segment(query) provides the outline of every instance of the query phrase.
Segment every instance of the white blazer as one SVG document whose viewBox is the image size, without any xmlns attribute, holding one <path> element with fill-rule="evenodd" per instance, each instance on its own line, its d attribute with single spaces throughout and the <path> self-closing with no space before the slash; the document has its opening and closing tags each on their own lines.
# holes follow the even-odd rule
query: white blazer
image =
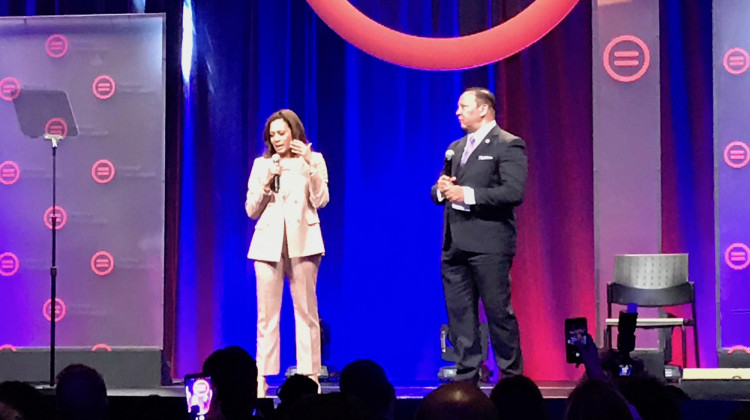
<svg viewBox="0 0 750 420">
<path fill-rule="evenodd" d="M 283 241 L 285 232 L 288 249 L 288 254 L 291 258 L 321 254 L 325 252 L 317 209 L 325 206 L 329 201 L 328 178 L 327 168 L 321 153 L 313 152 L 310 166 L 300 157 L 281 160 L 280 192 L 264 194 L 264 185 L 269 168 L 272 164 L 272 158 L 256 157 L 251 170 L 245 206 L 248 216 L 253 219 L 258 219 L 248 253 L 248 259 L 273 262 L 280 261 Z"/>
</svg>

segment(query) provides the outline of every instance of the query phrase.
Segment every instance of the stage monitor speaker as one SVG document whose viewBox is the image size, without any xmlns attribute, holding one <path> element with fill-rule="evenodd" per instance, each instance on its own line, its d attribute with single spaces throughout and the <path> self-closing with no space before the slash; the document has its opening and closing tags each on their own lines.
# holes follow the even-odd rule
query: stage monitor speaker
<svg viewBox="0 0 750 420">
<path fill-rule="evenodd" d="M 55 353 L 56 376 L 62 369 L 72 364 L 84 364 L 97 370 L 103 377 L 108 389 L 125 388 L 153 388 L 161 386 L 162 354 L 161 349 L 154 347 L 105 347 L 94 349 L 87 347 L 58 347 Z M 4 349 L 0 352 L 0 382 L 12 380 L 33 383 L 46 383 L 49 379 L 49 348 L 28 347 L 24 348 Z"/>
<path fill-rule="evenodd" d="M 322 364 L 318 377 L 319 381 L 327 381 L 331 378 L 331 374 L 329 371 L 328 366 Z M 296 364 L 288 368 L 285 372 L 285 377 L 288 378 L 296 374 L 297 374 L 297 369 Z"/>
<path fill-rule="evenodd" d="M 750 348 L 739 346 L 731 348 L 718 350 L 718 363 L 720 368 L 750 368 Z"/>
<path fill-rule="evenodd" d="M 636 349 L 630 353 L 630 357 L 642 360 L 644 364 L 644 370 L 651 375 L 661 379 L 665 379 L 665 370 L 664 353 L 657 349 Z"/>
<path fill-rule="evenodd" d="M 750 368 L 722 368 L 712 369 L 700 368 L 698 369 L 685 369 L 683 372 L 683 378 L 680 387 L 685 392 L 693 399 L 708 400 L 717 399 L 732 400 L 736 399 L 741 400 L 745 400 L 750 394 Z"/>
</svg>

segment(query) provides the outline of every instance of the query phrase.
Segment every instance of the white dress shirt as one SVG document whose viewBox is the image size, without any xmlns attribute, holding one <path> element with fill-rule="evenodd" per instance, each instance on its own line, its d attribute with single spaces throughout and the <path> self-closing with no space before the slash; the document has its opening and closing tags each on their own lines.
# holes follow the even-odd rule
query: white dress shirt
<svg viewBox="0 0 750 420">
<path fill-rule="evenodd" d="M 494 120 L 483 125 L 473 133 L 469 133 L 465 147 L 462 153 L 462 161 L 464 160 L 463 155 L 467 153 L 470 155 L 479 145 L 481 141 L 483 141 L 488 134 L 497 124 Z M 476 204 L 476 202 L 473 188 L 466 186 L 461 186 L 464 194 L 464 203 L 451 203 L 452 208 L 461 211 L 470 211 L 469 206 Z M 437 192 L 438 201 L 442 202 L 444 198 L 439 190 Z M 472 136 L 475 140 L 473 147 L 469 148 L 470 146 L 469 138 L 471 138 Z M 466 160 L 464 164 L 468 162 L 468 156 Z"/>
</svg>

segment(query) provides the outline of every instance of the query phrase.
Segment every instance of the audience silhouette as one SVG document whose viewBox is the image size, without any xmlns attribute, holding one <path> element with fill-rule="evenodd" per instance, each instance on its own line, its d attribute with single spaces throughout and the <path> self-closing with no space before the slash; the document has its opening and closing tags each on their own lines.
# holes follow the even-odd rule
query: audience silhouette
<svg viewBox="0 0 750 420">
<path fill-rule="evenodd" d="M 495 420 L 499 417 L 495 406 L 489 398 L 474 385 L 464 382 L 446 383 L 426 395 L 416 413 L 416 420 Z"/>
<path fill-rule="evenodd" d="M 595 379 L 587 379 L 578 385 L 569 396 L 565 416 L 565 420 L 635 420 L 633 416 L 626 400 L 610 383 Z"/>
<path fill-rule="evenodd" d="M 277 395 L 280 399 L 280 403 L 276 408 L 274 417 L 280 420 L 284 419 L 288 414 L 291 408 L 306 396 L 314 395 L 318 393 L 319 385 L 314 380 L 307 376 L 299 374 L 295 374 L 288 378 L 277 391 Z"/>
<path fill-rule="evenodd" d="M 254 418 L 253 413 L 256 404 L 257 372 L 257 365 L 252 356 L 239 346 L 231 346 L 216 351 L 207 358 L 203 365 L 203 373 L 211 377 L 211 383 L 214 393 L 207 420 L 244 420 Z"/>
<path fill-rule="evenodd" d="M 494 387 L 489 397 L 495 405 L 498 411 L 500 420 L 549 420 L 550 416 L 546 403 L 539 388 L 532 380 L 522 375 L 512 376 L 513 377 L 504 378 Z"/>
<path fill-rule="evenodd" d="M 25 420 L 45 420 L 53 418 L 53 412 L 50 406 L 40 392 L 30 385 L 16 381 L 0 382 L 0 419 L 5 420 L 14 420 L 18 419 Z"/>
<path fill-rule="evenodd" d="M 93 368 L 80 364 L 72 364 L 63 369 L 57 376 L 56 395 L 56 409 L 60 420 L 109 420 L 109 405 L 106 386 L 102 376 Z"/>
<path fill-rule="evenodd" d="M 388 380 L 384 369 L 374 361 L 366 359 L 361 359 L 350 363 L 342 369 L 339 380 L 340 392 L 360 400 L 375 419 L 393 420 L 396 397 L 394 388 Z"/>
<path fill-rule="evenodd" d="M 286 419 L 291 420 L 373 420 L 373 418 L 359 400 L 351 397 L 339 392 L 334 393 L 309 395 L 301 399 L 296 405 L 292 407 Z"/>
</svg>

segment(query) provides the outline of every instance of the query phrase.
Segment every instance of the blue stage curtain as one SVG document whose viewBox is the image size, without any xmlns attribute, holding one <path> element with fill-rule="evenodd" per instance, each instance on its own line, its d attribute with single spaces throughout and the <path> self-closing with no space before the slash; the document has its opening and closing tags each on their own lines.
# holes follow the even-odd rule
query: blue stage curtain
<svg viewBox="0 0 750 420">
<path fill-rule="evenodd" d="M 364 54 L 333 33 L 302 0 L 237 3 L 231 8 L 217 2 L 198 0 L 193 3 L 196 20 L 196 54 L 183 149 L 177 340 L 178 373 L 197 370 L 204 357 L 217 347 L 238 343 L 254 354 L 255 332 L 254 273 L 245 255 L 254 227 L 242 210 L 251 160 L 262 152 L 261 130 L 267 116 L 279 108 L 292 108 L 302 117 L 315 150 L 323 152 L 329 166 L 331 203 L 320 212 L 326 248 L 318 283 L 321 316 L 331 327 L 330 365 L 340 367 L 356 358 L 369 357 L 383 364 L 391 377 L 404 380 L 433 379 L 440 365 L 439 328 L 446 320 L 439 267 L 443 209 L 431 203 L 428 193 L 439 173 L 446 145 L 463 134 L 455 118 L 456 100 L 465 87 L 490 86 L 499 96 L 499 123 L 528 141 L 531 170 L 526 202 L 519 210 L 519 253 L 513 273 L 515 306 L 520 318 L 528 374 L 537 379 L 574 377 L 578 372 L 563 363 L 562 320 L 571 315 L 594 315 L 591 114 L 591 7 L 583 1 L 559 28 L 529 49 L 500 63 L 468 71 L 434 72 L 401 68 Z M 354 5 L 377 21 L 408 33 L 427 36 L 456 36 L 485 29 L 513 16 L 530 2 L 392 2 L 358 1 Z M 294 363 L 293 315 L 288 295 L 282 310 L 282 369 Z"/>
<path fill-rule="evenodd" d="M 301 115 L 316 150 L 324 152 L 330 171 L 331 204 L 320 212 L 327 249 L 319 279 L 320 314 L 332 327 L 331 364 L 339 366 L 362 356 L 379 360 L 394 379 L 432 379 L 441 364 L 437 338 L 439 325 L 445 321 L 439 270 L 441 209 L 431 204 L 426 193 L 439 172 L 445 146 L 461 134 L 454 115 L 456 99 L 464 88 L 476 85 L 490 86 L 499 96 L 499 124 L 527 140 L 531 168 L 526 201 L 519 209 L 519 251 L 513 271 L 515 307 L 519 315 L 528 374 L 536 379 L 576 378 L 579 372 L 563 363 L 562 320 L 570 316 L 594 317 L 591 67 L 591 6 L 582 1 L 561 25 L 535 45 L 500 63 L 468 71 L 434 72 L 405 69 L 378 60 L 345 43 L 322 22 L 302 0 L 286 0 L 229 8 L 209 2 L 196 1 L 198 62 L 193 102 L 208 112 L 193 115 L 202 129 L 184 144 L 194 143 L 195 167 L 183 167 L 182 195 L 193 193 L 194 219 L 183 222 L 182 232 L 190 232 L 190 243 L 180 242 L 184 257 L 180 266 L 180 306 L 178 330 L 178 362 L 182 371 L 193 370 L 211 349 L 228 344 L 241 344 L 253 352 L 255 309 L 252 265 L 242 259 L 254 227 L 241 212 L 250 161 L 261 152 L 260 132 L 266 117 L 277 108 L 290 107 Z M 664 93 L 664 183 L 665 252 L 691 252 L 691 277 L 709 279 L 699 285 L 705 354 L 712 353 L 712 260 L 710 250 L 713 238 L 710 191 L 710 132 L 704 126 L 712 101 L 703 89 L 710 84 L 709 57 L 684 48 L 683 56 L 703 66 L 689 69 L 690 80 L 679 79 L 680 63 L 663 70 L 670 91 Z M 407 33 L 428 36 L 456 36 L 478 31 L 510 18 L 529 3 L 521 1 L 459 2 L 455 1 L 383 2 L 359 0 L 353 3 L 376 21 Z M 697 7 L 689 6 L 678 14 L 663 13 L 663 27 L 670 32 L 667 63 L 677 60 L 671 46 L 694 41 L 710 47 L 710 19 Z M 292 302 L 286 296 L 282 318 L 282 367 L 294 364 Z M 687 94 L 700 100 L 689 113 L 674 94 Z M 704 24 L 696 34 L 687 23 L 697 20 Z M 702 127 L 708 138 L 696 134 L 692 126 Z M 676 173 L 686 165 L 694 175 Z M 666 2 L 664 6 L 673 11 L 676 2 Z M 195 186 L 186 183 L 192 170 Z"/>
<path fill-rule="evenodd" d="M 712 55 L 712 2 L 685 2 L 678 0 L 661 1 L 661 87 L 662 109 L 662 252 L 689 252 L 689 279 L 695 283 L 701 356 L 701 367 L 717 367 L 716 346 L 716 284 L 714 232 L 713 115 Z M 688 365 L 694 367 L 694 346 L 688 344 Z M 681 360 L 681 346 L 674 346 L 674 360 Z M 688 343 L 693 343 L 689 330 Z"/>
</svg>

